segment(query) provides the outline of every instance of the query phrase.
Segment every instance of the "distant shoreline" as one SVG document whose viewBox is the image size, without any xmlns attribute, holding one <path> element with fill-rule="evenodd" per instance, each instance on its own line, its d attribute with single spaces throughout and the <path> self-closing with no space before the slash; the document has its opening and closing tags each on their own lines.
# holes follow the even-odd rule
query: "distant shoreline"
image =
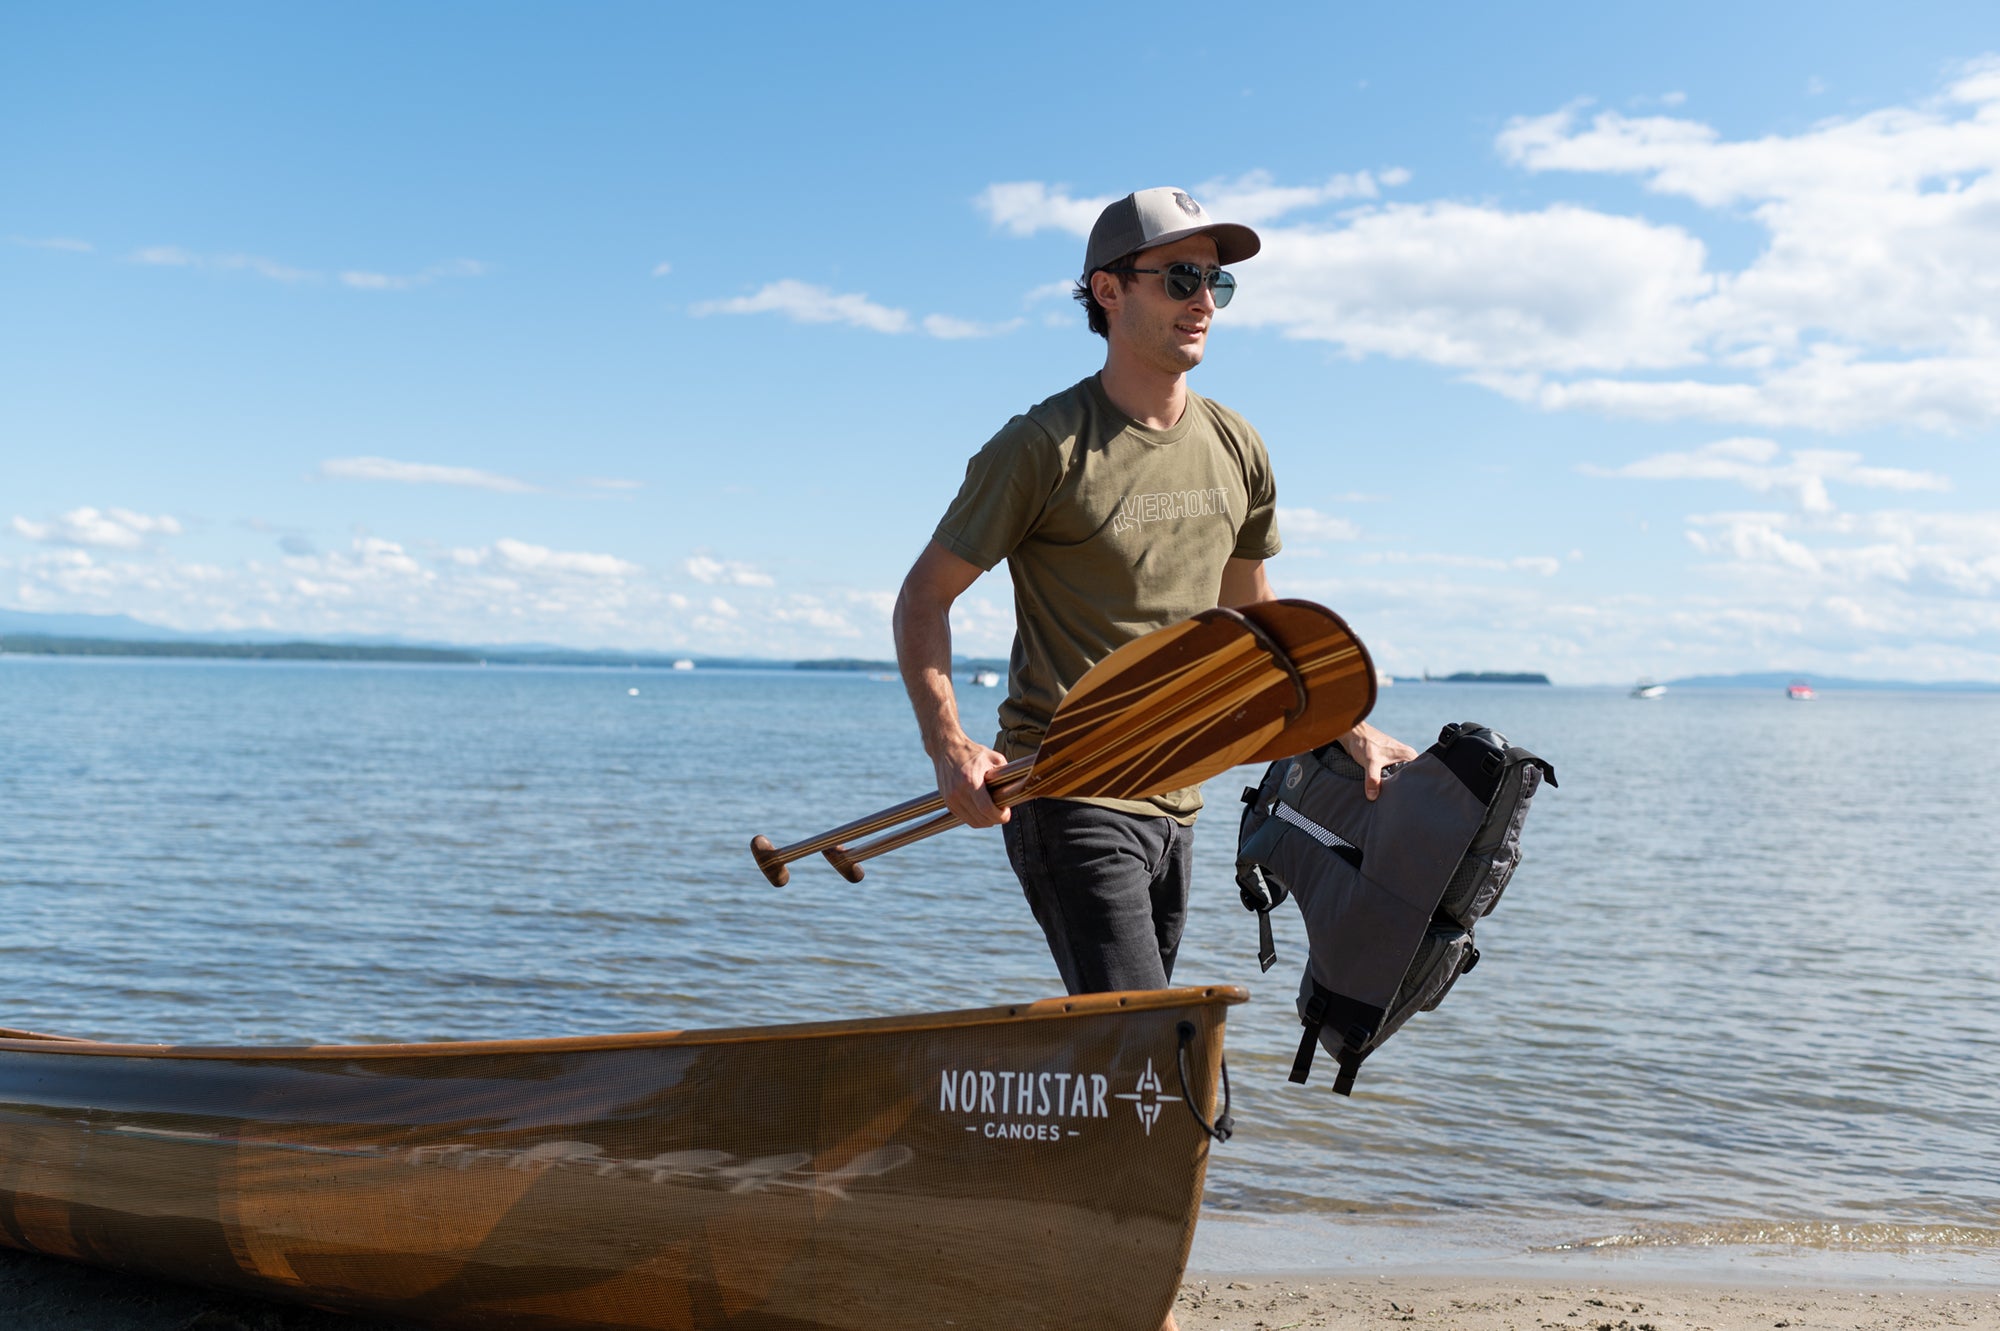
<svg viewBox="0 0 2000 1331">
<path fill-rule="evenodd" d="M 898 668 L 893 660 L 858 658 L 791 660 L 692 656 L 688 654 L 547 648 L 493 649 L 410 645 L 325 643 L 306 640 L 266 643 L 111 638 L 0 631 L 0 656 L 263 661 L 286 663 L 353 663 L 687 670 L 686 662 L 703 671 L 793 671 L 817 673 L 894 674 Z M 1808 677 L 1818 691 L 1904 691 L 1934 693 L 2000 693 L 2000 682 L 1968 680 L 1934 682 L 1856 679 L 1799 672 L 1760 671 L 1725 675 L 1703 675 L 1663 681 L 1669 690 L 1690 692 L 1782 688 L 1787 681 Z M 1603 683 L 1559 686 L 1542 672 L 1459 671 L 1448 675 L 1391 677 L 1394 684 L 1506 685 L 1540 687 L 1622 688 L 1626 685 Z M 955 675 L 988 669 L 1005 675 L 1009 664 L 1002 659 L 957 657 L 952 663 Z"/>
<path fill-rule="evenodd" d="M 570 650 L 521 650 L 327 643 L 305 640 L 271 643 L 243 643 L 96 638 L 40 634 L 0 633 L 0 655 L 112 658 L 195 659 L 290 662 L 354 662 L 408 664 L 554 666 L 631 669 L 686 670 L 690 664 L 702 670 L 761 670 L 877 673 L 897 671 L 895 661 L 846 658 L 795 661 L 742 658 L 691 657 L 681 654 Z M 956 658 L 953 670 L 1005 669 L 1005 662 L 972 658 Z"/>
</svg>

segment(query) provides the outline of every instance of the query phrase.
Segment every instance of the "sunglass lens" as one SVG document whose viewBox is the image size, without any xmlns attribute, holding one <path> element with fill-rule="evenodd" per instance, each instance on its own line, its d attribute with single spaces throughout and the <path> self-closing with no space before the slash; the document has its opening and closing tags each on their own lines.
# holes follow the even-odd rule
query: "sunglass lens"
<svg viewBox="0 0 2000 1331">
<path fill-rule="evenodd" d="M 1205 270 L 1191 263 L 1177 263 L 1168 266 L 1164 275 L 1165 288 L 1170 298 L 1184 301 L 1192 298 L 1205 283 L 1213 293 L 1214 301 L 1218 308 L 1227 305 L 1234 293 L 1235 283 L 1234 277 L 1222 270 Z"/>
<path fill-rule="evenodd" d="M 1164 282 L 1167 293 L 1172 299 L 1185 301 L 1193 297 L 1203 284 L 1204 275 L 1201 269 L 1191 264 L 1176 263 L 1168 266 L 1164 274 Z"/>
</svg>

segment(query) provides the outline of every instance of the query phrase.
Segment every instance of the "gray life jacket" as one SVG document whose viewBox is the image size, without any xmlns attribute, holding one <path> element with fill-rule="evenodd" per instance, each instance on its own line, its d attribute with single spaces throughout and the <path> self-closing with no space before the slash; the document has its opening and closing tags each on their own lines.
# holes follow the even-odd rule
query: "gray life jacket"
<svg viewBox="0 0 2000 1331">
<path fill-rule="evenodd" d="M 1377 801 L 1364 798 L 1364 770 L 1336 743 L 1270 765 L 1258 787 L 1245 788 L 1236 875 L 1244 905 L 1259 915 L 1261 968 L 1268 970 L 1277 959 L 1268 912 L 1289 895 L 1297 902 L 1308 934 L 1309 955 L 1297 1002 L 1304 1032 L 1289 1080 L 1304 1084 L 1318 1043 L 1340 1061 L 1334 1092 L 1349 1095 L 1361 1062 L 1416 1012 L 1435 1009 L 1455 980 L 1479 961 L 1472 926 L 1493 909 L 1520 860 L 1519 835 L 1531 799 L 1544 777 L 1556 786 L 1551 765 L 1483 726 L 1463 722 L 1444 727 L 1436 744 L 1422 754 L 1385 772 Z"/>
</svg>

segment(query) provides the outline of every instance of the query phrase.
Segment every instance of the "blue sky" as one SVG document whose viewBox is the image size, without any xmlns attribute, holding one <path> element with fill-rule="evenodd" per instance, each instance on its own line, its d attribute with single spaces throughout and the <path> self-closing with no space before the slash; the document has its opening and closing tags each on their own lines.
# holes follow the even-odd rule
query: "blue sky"
<svg viewBox="0 0 2000 1331">
<path fill-rule="evenodd" d="M 803 656 L 887 654 L 889 602 L 976 449 L 1007 417 L 1096 369 L 1102 349 L 1061 294 L 1099 200 L 1172 183 L 1266 235 L 1192 382 L 1257 424 L 1277 466 L 1285 552 L 1270 567 L 1276 587 L 1340 609 L 1392 670 L 1540 669 L 1567 683 L 1754 668 L 1913 678 L 2000 678 L 2000 36 L 1987 5 L 1861 5 L 1140 7 L 328 5 L 8 6 L 0 32 L 0 608 L 129 614 L 166 626 Z M 1012 596 L 998 571 L 961 602 L 959 649 L 1004 651 Z"/>
</svg>

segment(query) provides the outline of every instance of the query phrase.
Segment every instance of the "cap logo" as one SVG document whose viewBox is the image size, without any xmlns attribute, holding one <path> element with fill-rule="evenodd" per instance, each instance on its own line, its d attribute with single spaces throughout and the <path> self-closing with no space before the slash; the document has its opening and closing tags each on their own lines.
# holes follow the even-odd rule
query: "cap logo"
<svg viewBox="0 0 2000 1331">
<path fill-rule="evenodd" d="M 1174 202 L 1187 214 L 1192 217 L 1198 217 L 1202 215 L 1201 205 L 1185 192 L 1176 190 L 1173 194 Z"/>
</svg>

